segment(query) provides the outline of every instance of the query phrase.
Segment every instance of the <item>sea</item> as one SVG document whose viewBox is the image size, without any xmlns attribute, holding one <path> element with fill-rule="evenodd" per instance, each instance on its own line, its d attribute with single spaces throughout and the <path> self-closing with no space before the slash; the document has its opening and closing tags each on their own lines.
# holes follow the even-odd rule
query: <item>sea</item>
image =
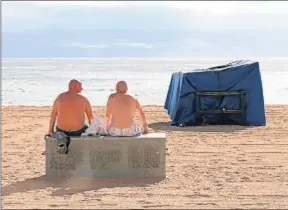
<svg viewBox="0 0 288 210">
<path fill-rule="evenodd" d="M 125 80 L 128 85 L 128 93 L 136 97 L 142 105 L 158 105 L 163 106 L 169 86 L 172 73 L 181 71 L 185 72 L 212 67 L 218 65 L 224 65 L 237 59 L 230 58 L 126 58 L 20 58 L 2 58 L 2 93 L 1 98 L 2 102 L 2 106 L 15 106 L 19 105 L 28 106 L 51 106 L 58 94 L 67 90 L 68 86 L 68 82 L 72 79 L 79 79 L 83 84 L 83 90 L 82 94 L 88 98 L 93 106 L 102 105 L 106 105 L 108 96 L 115 91 L 115 83 L 120 80 Z M 265 104 L 288 104 L 288 58 L 259 58 L 254 60 L 259 61 L 263 86 Z"/>
</svg>

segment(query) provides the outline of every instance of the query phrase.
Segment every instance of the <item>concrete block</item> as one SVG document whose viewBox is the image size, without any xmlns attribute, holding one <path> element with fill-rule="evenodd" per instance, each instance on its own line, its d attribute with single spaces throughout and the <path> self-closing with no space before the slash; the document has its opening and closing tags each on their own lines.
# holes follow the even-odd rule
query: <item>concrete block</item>
<svg viewBox="0 0 288 210">
<path fill-rule="evenodd" d="M 135 137 L 113 137 L 109 136 L 105 137 L 72 137 L 71 140 L 68 154 L 57 154 L 57 140 L 52 138 L 46 138 L 46 176 L 51 177 L 82 177 L 105 178 L 134 177 L 132 178 L 143 177 L 166 177 L 166 133 L 149 133 L 147 134 Z"/>
</svg>

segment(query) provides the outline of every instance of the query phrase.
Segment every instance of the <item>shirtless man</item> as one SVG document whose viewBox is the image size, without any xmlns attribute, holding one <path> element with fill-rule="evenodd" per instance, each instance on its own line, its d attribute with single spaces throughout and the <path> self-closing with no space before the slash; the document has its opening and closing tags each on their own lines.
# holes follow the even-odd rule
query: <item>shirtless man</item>
<svg viewBox="0 0 288 210">
<path fill-rule="evenodd" d="M 110 135 L 115 136 L 134 136 L 139 134 L 144 133 L 148 133 L 148 128 L 145 116 L 143 111 L 138 101 L 138 100 L 127 94 L 127 85 L 125 81 L 119 81 L 116 86 L 116 93 L 110 95 L 107 103 L 106 114 L 106 126 Z M 134 114 L 137 110 L 141 118 L 142 123 L 143 127 L 143 132 L 142 131 L 140 126 L 134 123 Z"/>
<path fill-rule="evenodd" d="M 91 106 L 87 98 L 79 94 L 82 90 L 82 85 L 79 81 L 75 80 L 71 80 L 69 84 L 69 91 L 62 93 L 58 96 L 54 102 L 52 111 L 48 133 L 51 134 L 54 130 L 55 123 L 57 117 L 57 124 L 56 131 L 64 133 L 69 136 L 81 136 L 85 131 L 88 127 L 85 123 L 85 112 L 87 117 L 90 125 L 93 117 Z"/>
</svg>

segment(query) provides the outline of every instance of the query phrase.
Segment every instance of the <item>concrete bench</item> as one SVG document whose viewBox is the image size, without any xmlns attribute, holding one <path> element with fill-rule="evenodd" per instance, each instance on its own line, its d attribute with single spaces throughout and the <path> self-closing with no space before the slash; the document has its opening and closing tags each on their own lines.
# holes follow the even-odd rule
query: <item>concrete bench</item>
<svg viewBox="0 0 288 210">
<path fill-rule="evenodd" d="M 113 137 L 109 136 L 103 137 L 72 137 L 71 140 L 68 154 L 57 154 L 57 140 L 53 138 L 46 138 L 46 176 L 51 177 L 82 177 L 105 178 L 134 177 L 132 178 L 149 177 L 166 177 L 166 165 L 165 161 L 166 155 L 166 133 L 149 133 L 147 134 L 135 137 Z"/>
</svg>

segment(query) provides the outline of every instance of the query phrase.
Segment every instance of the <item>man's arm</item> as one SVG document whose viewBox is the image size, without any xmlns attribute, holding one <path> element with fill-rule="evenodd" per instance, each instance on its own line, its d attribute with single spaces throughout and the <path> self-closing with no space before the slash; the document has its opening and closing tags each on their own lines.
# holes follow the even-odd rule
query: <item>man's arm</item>
<svg viewBox="0 0 288 210">
<path fill-rule="evenodd" d="M 89 124 L 90 126 L 93 118 L 92 108 L 90 103 L 88 99 L 85 98 L 85 112 L 88 119 Z"/>
<path fill-rule="evenodd" d="M 58 113 L 59 100 L 58 97 L 57 97 L 53 104 L 52 110 L 50 118 L 49 128 L 48 133 L 51 134 L 54 130 L 54 128 L 56 120 Z"/>
<path fill-rule="evenodd" d="M 137 99 L 135 99 L 136 101 L 136 109 L 140 116 L 144 130 L 144 133 L 148 133 L 148 126 L 147 124 L 145 115 Z"/>
<path fill-rule="evenodd" d="M 111 103 L 113 95 L 110 95 L 107 102 L 106 109 L 106 128 L 108 129 L 110 125 L 112 116 L 111 105 L 112 107 Z"/>
</svg>

